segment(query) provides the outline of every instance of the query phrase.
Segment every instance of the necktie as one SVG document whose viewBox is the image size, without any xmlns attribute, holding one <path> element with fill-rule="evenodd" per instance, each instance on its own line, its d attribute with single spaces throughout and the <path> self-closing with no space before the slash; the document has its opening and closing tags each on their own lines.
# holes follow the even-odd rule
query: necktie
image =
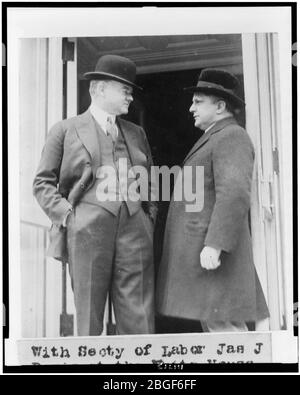
<svg viewBox="0 0 300 395">
<path fill-rule="evenodd" d="M 111 136 L 113 142 L 116 142 L 118 134 L 117 126 L 116 126 L 111 117 L 108 117 L 107 120 L 106 128 L 107 134 Z"/>
</svg>

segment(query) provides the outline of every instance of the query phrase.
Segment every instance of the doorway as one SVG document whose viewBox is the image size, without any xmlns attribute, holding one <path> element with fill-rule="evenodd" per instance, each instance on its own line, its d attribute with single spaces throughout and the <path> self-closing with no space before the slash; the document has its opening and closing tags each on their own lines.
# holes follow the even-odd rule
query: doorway
<svg viewBox="0 0 300 395">
<path fill-rule="evenodd" d="M 203 132 L 195 128 L 192 116 L 189 112 L 192 96 L 184 91 L 184 87 L 195 86 L 200 70 L 186 70 L 137 75 L 136 83 L 143 88 L 142 93 L 135 92 L 134 100 L 129 109 L 129 113 L 123 118 L 142 126 L 146 132 L 152 153 L 154 165 L 159 166 L 180 166 L 186 155 L 195 143 L 201 136 Z M 202 328 L 199 321 L 165 317 L 157 317 L 156 328 L 157 333 L 166 333 L 201 332 Z M 165 223 L 168 211 L 169 202 L 159 200 L 157 219 L 154 236 L 154 256 L 155 268 L 157 273 L 162 253 Z M 80 106 L 79 111 L 81 113 L 87 109 L 90 103 L 88 88 L 88 81 L 80 80 L 78 96 Z M 242 116 L 240 122 L 244 122 Z"/>
<path fill-rule="evenodd" d="M 94 47 L 94 52 L 90 52 L 95 64 L 97 60 L 96 50 L 99 56 L 107 53 L 113 53 L 128 57 L 137 63 L 138 74 L 135 83 L 143 88 L 142 92 L 134 91 L 134 100 L 129 109 L 129 113 L 124 118 L 143 127 L 147 135 L 152 154 L 154 165 L 159 166 L 180 166 L 188 152 L 203 133 L 199 129 L 195 128 L 192 116 L 189 112 L 193 95 L 184 91 L 185 87 L 192 86 L 196 84 L 201 69 L 208 67 L 222 68 L 234 72 L 241 81 L 241 94 L 243 98 L 243 83 L 241 39 L 240 35 L 203 35 L 201 36 L 172 36 L 158 37 L 86 38 L 78 38 L 78 113 L 84 112 L 90 106 L 89 82 L 82 77 L 84 72 L 92 70 L 95 65 L 87 55 L 88 48 Z M 157 316 L 156 323 L 156 333 L 182 333 L 201 332 L 202 328 L 199 321 Z M 169 202 L 158 201 L 158 213 L 154 236 L 154 254 L 156 274 L 159 266 L 162 253 L 164 231 Z M 244 114 L 240 114 L 239 122 L 244 126 Z M 141 49 L 141 43 L 148 48 Z"/>
</svg>

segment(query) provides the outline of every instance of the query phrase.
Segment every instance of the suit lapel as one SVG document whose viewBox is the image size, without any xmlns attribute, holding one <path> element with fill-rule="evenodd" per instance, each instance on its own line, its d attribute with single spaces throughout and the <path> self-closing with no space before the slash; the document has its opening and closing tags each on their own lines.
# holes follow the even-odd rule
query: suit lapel
<svg viewBox="0 0 300 395">
<path fill-rule="evenodd" d="M 217 122 L 216 123 L 209 131 L 203 134 L 200 138 L 195 144 L 187 155 L 183 162 L 183 164 L 197 151 L 207 142 L 214 133 L 218 132 L 228 125 L 231 124 L 237 124 L 236 120 L 232 117 L 228 117 Z"/>
<path fill-rule="evenodd" d="M 76 124 L 76 128 L 79 138 L 89 153 L 92 159 L 93 167 L 97 168 L 100 164 L 100 155 L 98 138 L 97 133 L 98 133 L 96 129 L 95 122 L 89 110 L 86 111 L 86 112 L 79 116 Z"/>
<path fill-rule="evenodd" d="M 95 125 L 95 122 L 89 110 L 86 111 L 86 112 L 78 116 L 78 120 L 76 124 L 76 129 L 79 137 L 81 141 L 91 156 L 93 163 L 100 165 L 100 157 L 98 137 L 97 134 L 98 132 Z M 140 150 L 137 148 L 140 146 L 139 141 L 140 143 L 139 135 L 132 130 L 127 123 L 122 120 L 123 119 L 118 118 L 117 121 L 118 126 L 122 133 L 127 146 L 130 158 L 133 165 L 139 164 L 139 154 Z"/>
</svg>

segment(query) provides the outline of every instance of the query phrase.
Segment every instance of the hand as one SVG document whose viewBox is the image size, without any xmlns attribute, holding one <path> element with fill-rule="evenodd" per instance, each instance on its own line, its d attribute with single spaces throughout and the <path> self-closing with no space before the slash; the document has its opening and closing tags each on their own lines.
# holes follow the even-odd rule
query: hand
<svg viewBox="0 0 300 395">
<path fill-rule="evenodd" d="M 200 263 L 202 267 L 203 268 L 209 270 L 213 270 L 219 267 L 221 263 L 221 262 L 219 258 L 221 251 L 211 247 L 207 246 L 205 246 L 202 250 L 200 254 Z"/>
</svg>

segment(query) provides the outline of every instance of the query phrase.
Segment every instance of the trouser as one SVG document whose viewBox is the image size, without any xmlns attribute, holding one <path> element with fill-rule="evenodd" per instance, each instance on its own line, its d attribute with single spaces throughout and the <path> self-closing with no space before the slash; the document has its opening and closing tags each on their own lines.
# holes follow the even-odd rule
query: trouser
<svg viewBox="0 0 300 395">
<path fill-rule="evenodd" d="M 103 316 L 108 293 L 110 291 L 115 314 L 117 334 L 143 334 L 154 333 L 154 281 L 153 248 L 153 225 L 150 219 L 141 208 L 135 215 L 129 216 L 127 206 L 123 203 L 117 216 L 99 206 L 81 202 L 73 211 L 67 225 L 67 233 L 70 273 L 74 295 L 77 318 L 78 336 L 100 335 L 103 330 Z"/>
<path fill-rule="evenodd" d="M 244 332 L 249 331 L 245 322 L 222 321 L 221 321 L 201 321 L 201 325 L 204 332 Z"/>
</svg>

